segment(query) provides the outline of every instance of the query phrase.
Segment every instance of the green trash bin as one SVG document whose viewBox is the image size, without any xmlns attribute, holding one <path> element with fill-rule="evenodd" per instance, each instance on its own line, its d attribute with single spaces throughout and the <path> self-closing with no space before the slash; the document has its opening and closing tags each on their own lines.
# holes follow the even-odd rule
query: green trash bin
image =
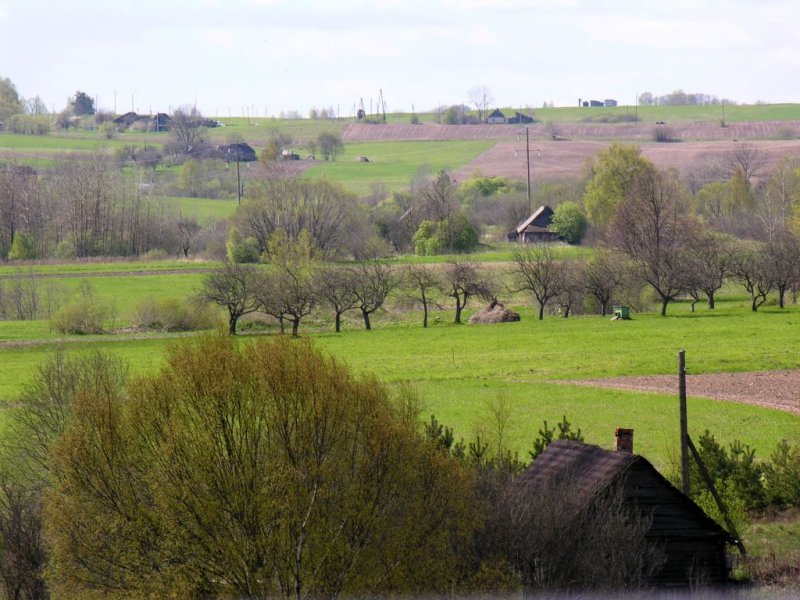
<svg viewBox="0 0 800 600">
<path fill-rule="evenodd" d="M 630 307 L 626 306 L 614 306 L 613 308 L 614 318 L 628 320 L 630 319 Z"/>
</svg>

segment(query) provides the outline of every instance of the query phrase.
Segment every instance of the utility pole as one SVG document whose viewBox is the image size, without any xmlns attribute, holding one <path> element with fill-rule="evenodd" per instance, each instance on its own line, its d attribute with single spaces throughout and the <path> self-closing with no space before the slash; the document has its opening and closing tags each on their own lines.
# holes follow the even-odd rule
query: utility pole
<svg viewBox="0 0 800 600">
<path fill-rule="evenodd" d="M 529 129 L 527 124 L 525 128 L 526 140 L 526 150 L 527 172 L 527 199 L 529 207 L 529 214 L 532 214 L 531 195 L 530 167 L 530 159 L 529 136 Z"/>
<path fill-rule="evenodd" d="M 687 497 L 690 493 L 689 474 L 689 452 L 688 429 L 686 386 L 685 350 L 680 350 L 678 354 L 679 388 L 680 420 L 680 437 L 681 459 L 681 477 L 682 491 Z"/>
</svg>

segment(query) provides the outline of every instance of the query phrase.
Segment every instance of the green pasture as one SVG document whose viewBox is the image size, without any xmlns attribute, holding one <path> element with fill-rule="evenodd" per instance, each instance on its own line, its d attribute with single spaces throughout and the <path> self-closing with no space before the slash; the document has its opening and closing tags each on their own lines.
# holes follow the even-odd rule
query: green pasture
<svg viewBox="0 0 800 600">
<path fill-rule="evenodd" d="M 361 194 L 368 193 L 374 184 L 382 184 L 390 190 L 406 187 L 422 166 L 428 167 L 433 174 L 441 170 L 451 171 L 462 167 L 492 146 L 495 141 L 487 140 L 453 140 L 451 141 L 419 141 L 358 143 L 346 144 L 344 153 L 339 156 L 336 161 L 324 162 L 305 171 L 304 176 L 308 178 L 323 178 L 340 183 L 352 191 Z M 366 156 L 370 162 L 361 162 L 356 159 L 361 156 Z"/>
<path fill-rule="evenodd" d="M 361 330 L 356 314 L 351 314 L 344 331 L 339 336 L 329 331 L 327 318 L 311 320 L 302 331 L 325 351 L 341 359 L 358 372 L 369 372 L 388 383 L 413 382 L 423 399 L 425 419 L 433 414 L 467 440 L 480 431 L 490 436 L 489 402 L 505 402 L 511 416 L 506 440 L 510 448 L 526 453 L 543 420 L 554 422 L 564 415 L 584 431 L 588 441 L 609 447 L 615 426 L 635 428 L 637 449 L 666 469 L 671 463 L 677 424 L 677 406 L 673 396 L 588 388 L 557 383 L 561 380 L 630 375 L 676 373 L 676 351 L 686 348 L 688 371 L 694 373 L 800 368 L 800 306 L 762 308 L 758 313 L 749 312 L 745 297 L 733 296 L 713 311 L 701 307 L 692 315 L 684 302 L 670 307 L 669 317 L 636 313 L 631 321 L 613 322 L 598 316 L 535 319 L 530 305 L 521 306 L 522 322 L 491 326 L 452 325 L 452 310 L 435 312 L 429 329 L 421 329 L 419 312 L 397 319 L 394 308 L 377 320 L 373 332 Z M 154 368 L 167 345 L 175 343 L 174 337 L 146 336 L 140 340 L 121 335 L 74 338 L 58 341 L 45 322 L 0 322 L 0 399 L 12 400 L 40 361 L 59 344 L 71 351 L 106 349 L 130 362 L 133 373 Z M 737 438 L 756 447 L 760 456 L 767 458 L 780 439 L 800 440 L 800 418 L 782 412 L 732 403 L 693 398 L 690 403 L 690 426 L 697 436 L 707 427 L 727 442 Z M 116 302 L 120 319 L 139 299 L 149 296 L 187 297 L 195 290 L 203 276 L 199 273 L 90 278 L 95 296 Z M 64 283 L 78 287 L 81 279 L 75 278 Z"/>
<path fill-rule="evenodd" d="M 42 262 L 20 263 L 15 262 L 0 264 L 0 278 L 32 275 L 49 276 L 68 276 L 73 277 L 102 275 L 118 273 L 132 274 L 141 273 L 153 274 L 159 272 L 184 271 L 195 271 L 218 267 L 219 263 L 205 261 L 173 259 L 148 261 L 139 259 L 133 260 L 110 260 L 106 258 L 101 261 L 90 259 L 67 262 Z"/>
<path fill-rule="evenodd" d="M 179 213 L 185 217 L 195 217 L 200 224 L 205 227 L 226 219 L 233 215 L 238 204 L 237 199 L 221 199 L 199 198 L 177 197 L 161 197 L 160 200 L 164 202 L 166 207 L 174 209 L 174 212 Z"/>
<path fill-rule="evenodd" d="M 718 122 L 723 118 L 723 105 L 673 106 L 631 106 L 612 107 L 565 107 L 533 109 L 536 120 L 543 123 L 550 122 L 573 123 L 579 122 L 589 117 L 599 117 L 603 115 L 638 115 L 640 121 L 647 122 L 663 121 L 668 122 L 685 122 L 689 121 Z M 724 109 L 725 122 L 794 120 L 800 119 L 800 104 L 773 104 L 733 105 L 725 104 Z M 513 114 L 513 109 L 508 109 Z"/>
<path fill-rule="evenodd" d="M 53 134 L 42 136 L 14 134 L 0 131 L 0 149 L 10 151 L 42 152 L 47 154 L 56 153 L 66 153 L 76 151 L 82 152 L 103 150 L 123 146 L 128 144 L 127 140 L 119 139 L 107 140 L 95 132 L 87 132 L 79 137 L 77 135 Z"/>
</svg>

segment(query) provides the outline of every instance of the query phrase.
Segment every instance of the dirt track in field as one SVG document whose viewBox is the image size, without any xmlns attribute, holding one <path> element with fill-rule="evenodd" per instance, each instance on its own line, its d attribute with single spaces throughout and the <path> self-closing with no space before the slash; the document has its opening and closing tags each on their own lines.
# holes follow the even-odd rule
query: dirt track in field
<svg viewBox="0 0 800 600">
<path fill-rule="evenodd" d="M 691 375 L 687 375 L 687 395 L 756 405 L 781 410 L 800 416 L 800 369 L 793 370 Z M 658 393 L 678 394 L 678 375 L 655 375 L 602 379 L 558 381 L 576 385 Z"/>
</svg>

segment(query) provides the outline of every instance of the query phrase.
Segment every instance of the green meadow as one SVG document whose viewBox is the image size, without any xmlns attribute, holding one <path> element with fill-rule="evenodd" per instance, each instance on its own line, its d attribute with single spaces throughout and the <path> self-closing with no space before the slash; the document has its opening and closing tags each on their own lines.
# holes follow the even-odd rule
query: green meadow
<svg viewBox="0 0 800 600">
<path fill-rule="evenodd" d="M 703 373 L 796 368 L 800 366 L 800 307 L 764 307 L 757 313 L 749 312 L 745 297 L 729 295 L 714 312 L 701 307 L 693 315 L 685 302 L 671 306 L 666 319 L 651 313 L 636 313 L 631 321 L 613 322 L 598 316 L 535 319 L 528 298 L 516 298 L 523 318 L 522 322 L 490 326 L 453 325 L 451 310 L 435 311 L 430 329 L 420 328 L 418 312 L 402 313 L 393 305 L 378 319 L 372 332 L 362 330 L 356 314 L 350 314 L 344 331 L 339 336 L 330 331 L 330 316 L 320 313 L 300 330 L 321 349 L 342 360 L 358 372 L 371 373 L 389 385 L 411 382 L 420 394 L 426 421 L 432 414 L 455 430 L 457 437 L 494 436 L 489 405 L 505 405 L 510 418 L 504 443 L 525 455 L 544 420 L 552 423 L 564 416 L 583 431 L 588 441 L 609 447 L 615 426 L 633 427 L 636 431 L 636 448 L 666 470 L 672 466 L 677 427 L 677 402 L 674 396 L 591 388 L 559 383 L 564 380 L 631 375 L 676 373 L 676 351 L 686 349 L 689 373 Z M 12 402 L 39 362 L 59 346 L 72 353 L 94 349 L 108 350 L 129 362 L 133 373 L 156 369 L 166 347 L 178 341 L 175 336 L 120 334 L 63 338 L 50 330 L 47 321 L 0 321 L 0 399 Z M 758 455 L 767 458 L 780 439 L 800 440 L 800 418 L 787 413 L 734 403 L 694 398 L 690 401 L 690 428 L 697 436 L 707 427 L 725 442 L 739 439 L 758 448 Z M 203 274 L 192 270 L 180 273 L 114 275 L 60 278 L 59 282 L 76 289 L 86 280 L 99 300 L 116 304 L 119 326 L 138 301 L 147 297 L 187 298 L 198 288 Z"/>
<path fill-rule="evenodd" d="M 322 178 L 339 183 L 354 192 L 366 195 L 375 184 L 383 184 L 388 189 L 406 188 L 420 168 L 424 167 L 435 173 L 441 170 L 451 171 L 460 168 L 488 149 L 495 143 L 491 140 L 455 140 L 451 141 L 378 142 L 346 144 L 345 151 L 334 161 L 319 163 L 304 172 L 304 178 Z M 361 162 L 357 159 L 361 156 L 367 157 L 370 162 Z"/>
</svg>

